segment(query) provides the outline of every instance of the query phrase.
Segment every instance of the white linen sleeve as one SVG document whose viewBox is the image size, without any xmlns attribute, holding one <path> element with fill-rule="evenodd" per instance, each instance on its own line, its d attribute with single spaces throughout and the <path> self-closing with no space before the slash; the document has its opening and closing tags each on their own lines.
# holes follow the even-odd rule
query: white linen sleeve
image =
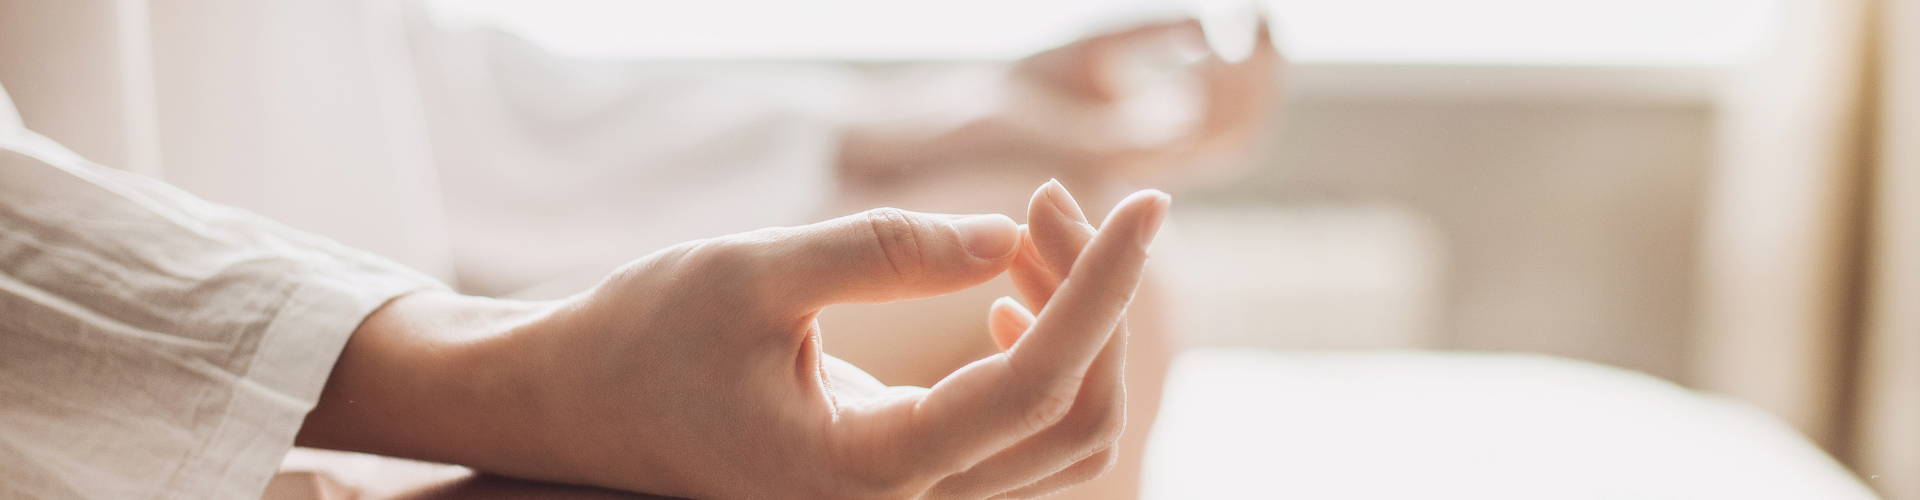
<svg viewBox="0 0 1920 500">
<path fill-rule="evenodd" d="M 0 498 L 258 498 L 315 402 L 344 343 L 366 315 L 392 298 L 411 291 L 444 286 L 427 276 L 380 258 L 242 211 L 209 203 L 151 179 L 94 165 L 42 137 L 21 131 L 0 137 Z"/>
</svg>

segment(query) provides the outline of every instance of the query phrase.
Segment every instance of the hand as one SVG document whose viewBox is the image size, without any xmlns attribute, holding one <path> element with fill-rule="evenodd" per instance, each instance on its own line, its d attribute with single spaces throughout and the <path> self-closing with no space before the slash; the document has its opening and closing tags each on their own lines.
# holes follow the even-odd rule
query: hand
<svg viewBox="0 0 1920 500">
<path fill-rule="evenodd" d="M 1117 437 L 1126 424 L 1127 395 L 1124 380 L 1128 332 L 1124 315 L 1090 366 L 1069 414 L 1051 431 L 1035 436 L 962 474 L 942 481 L 937 498 L 1026 498 L 1042 496 L 1099 476 L 1116 463 L 1119 451 L 1114 446 L 1114 436 L 1094 441 L 1108 445 L 1099 449 L 1071 447 L 1075 433 L 1097 429 L 1111 431 Z M 1054 295 L 1095 233 L 1077 202 L 1059 182 L 1050 180 L 1031 197 L 1028 209 L 1029 224 L 1023 227 L 1022 244 L 1010 270 L 1016 288 L 1027 302 L 1042 309 Z M 1013 349 L 1036 317 L 1014 299 L 1003 297 L 992 304 L 989 315 L 989 331 L 996 346 L 1004 351 Z M 997 484 L 1009 484 L 1002 478 L 1024 474 L 1034 481 L 1011 491 L 995 490 Z M 1028 463 L 1073 463 L 1059 471 L 1037 477 Z"/>
<path fill-rule="evenodd" d="M 530 304 L 427 295 L 404 297 L 372 316 L 350 342 L 300 438 L 301 443 L 456 463 L 516 477 L 706 498 L 863 498 L 1024 496 L 1062 487 L 1098 473 L 1123 417 L 1117 367 L 1125 342 L 1112 340 L 1144 267 L 1145 248 L 1168 208 L 1166 195 L 1148 192 L 1123 200 L 1096 234 L 1064 232 L 1057 216 L 1023 234 L 1006 217 L 930 215 L 883 209 L 803 227 L 768 229 L 685 244 L 643 258 L 619 270 L 594 289 L 554 304 Z M 957 371 L 931 388 L 887 387 L 864 372 L 822 353 L 815 315 L 832 303 L 898 300 L 944 293 L 982 283 L 1011 267 L 1038 316 L 1005 301 L 992 310 L 995 336 L 1010 348 Z"/>
<path fill-rule="evenodd" d="M 867 93 L 878 110 L 857 114 L 842 145 L 841 165 L 853 184 L 917 177 L 938 177 L 947 170 L 971 171 L 990 166 L 1049 169 L 1042 174 L 1067 178 L 1091 186 L 1123 179 L 1160 183 L 1183 176 L 1187 170 L 1225 163 L 1246 149 L 1277 101 L 1283 62 L 1262 19 L 1252 51 L 1244 60 L 1230 62 L 1210 52 L 1198 21 L 1151 24 L 1090 37 L 1019 60 L 997 78 L 956 70 L 944 79 L 912 78 L 906 83 L 930 89 L 918 94 L 885 87 Z"/>
<path fill-rule="evenodd" d="M 1205 44 L 1201 23 L 1192 20 L 1145 25 L 1092 37 L 1022 59 L 1015 67 L 1012 80 L 1027 90 L 1013 93 L 1006 106 L 1012 110 L 1038 110 L 1024 113 L 1003 113 L 1010 129 L 1065 164 L 1093 170 L 1103 175 L 1148 174 L 1178 166 L 1207 163 L 1211 156 L 1240 150 L 1261 127 L 1279 92 L 1282 61 L 1263 18 L 1251 51 L 1243 60 L 1227 61 Z"/>
</svg>

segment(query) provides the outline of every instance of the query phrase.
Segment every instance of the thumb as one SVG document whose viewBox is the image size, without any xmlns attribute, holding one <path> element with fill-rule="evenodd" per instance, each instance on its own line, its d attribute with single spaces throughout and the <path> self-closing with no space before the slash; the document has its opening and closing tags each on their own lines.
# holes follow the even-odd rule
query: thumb
<svg viewBox="0 0 1920 500">
<path fill-rule="evenodd" d="M 1019 238 L 1016 224 L 1007 216 L 996 214 L 966 215 L 927 214 L 891 208 L 880 208 L 815 224 L 773 230 L 767 275 L 779 298 L 792 312 L 807 313 L 834 303 L 891 301 L 931 296 L 959 290 L 985 282 L 1005 271 L 1011 262 Z"/>
</svg>

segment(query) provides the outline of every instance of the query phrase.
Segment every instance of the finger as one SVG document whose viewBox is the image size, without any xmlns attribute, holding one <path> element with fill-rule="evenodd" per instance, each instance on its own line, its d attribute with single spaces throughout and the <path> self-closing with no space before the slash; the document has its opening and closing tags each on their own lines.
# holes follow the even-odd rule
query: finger
<svg viewBox="0 0 1920 500">
<path fill-rule="evenodd" d="M 1089 366 L 1119 321 L 1139 281 L 1146 258 L 1146 247 L 1164 217 L 1169 201 L 1164 192 L 1141 192 L 1121 202 L 1080 258 L 1061 289 L 1012 350 L 970 364 L 938 383 L 915 408 L 912 435 L 900 440 L 909 459 L 929 471 L 957 473 L 1066 417 Z"/>
<path fill-rule="evenodd" d="M 1165 193 L 1149 190 L 1136 193 L 1121 201 L 1073 265 L 1061 287 L 1039 314 L 1034 329 L 1010 350 L 1010 360 L 1018 368 L 1038 375 L 1040 380 L 1053 380 L 1055 375 L 1083 373 L 1117 324 L 1141 277 L 1149 243 L 1159 228 L 1171 201 Z"/>
<path fill-rule="evenodd" d="M 1237 63 L 1246 59 L 1256 48 L 1258 26 L 1264 26 L 1264 21 L 1253 1 L 1213 1 L 1201 5 L 1198 14 L 1205 38 L 1217 57 L 1226 62 Z"/>
<path fill-rule="evenodd" d="M 1218 63 L 1210 66 L 1211 72 L 1208 79 L 1216 84 L 1227 83 L 1236 83 L 1244 85 L 1264 85 L 1269 86 L 1273 83 L 1270 77 L 1262 74 L 1275 72 L 1282 57 L 1272 31 L 1272 23 L 1267 17 L 1263 16 L 1257 19 L 1258 24 L 1253 37 L 1254 41 L 1249 54 L 1244 60 L 1236 62 L 1218 61 Z"/>
<path fill-rule="evenodd" d="M 1237 63 L 1221 63 L 1208 66 L 1206 73 L 1208 109 L 1201 127 L 1215 142 L 1224 143 L 1245 141 L 1245 136 L 1258 129 L 1252 125 L 1265 118 L 1269 113 L 1247 112 L 1248 109 L 1266 109 L 1279 92 L 1282 57 L 1272 40 L 1271 24 L 1262 19 L 1257 30 L 1257 39 L 1250 57 Z"/>
<path fill-rule="evenodd" d="M 1071 268 L 1074 261 L 1092 238 L 1094 231 L 1074 198 L 1058 181 L 1050 179 L 1039 187 L 1029 201 L 1027 230 L 1022 233 L 1021 248 L 1011 269 L 1011 278 L 1027 303 L 1037 310 L 1043 308 Z"/>
<path fill-rule="evenodd" d="M 1279 18 L 1264 13 L 1259 16 L 1259 29 L 1257 35 L 1257 44 L 1255 48 L 1256 56 L 1278 57 L 1279 45 L 1274 36 L 1275 28 L 1280 22 Z"/>
<path fill-rule="evenodd" d="M 997 347 L 1003 351 L 1011 347 L 1018 339 L 1034 322 L 1034 315 L 1010 297 L 1000 297 L 989 308 L 989 327 L 990 333 Z"/>
<path fill-rule="evenodd" d="M 1050 297 L 1063 278 L 1063 274 L 1056 274 L 1048 268 L 1035 245 L 1031 235 L 1029 225 L 1022 225 L 1020 246 L 1008 271 L 1012 283 L 1019 295 L 1035 308 L 1043 306 L 1046 299 Z"/>
<path fill-rule="evenodd" d="M 1034 281 L 1045 281 L 1045 286 L 1028 286 L 1026 300 L 1037 309 L 1043 309 L 1060 283 L 1069 273 L 1075 261 L 1093 237 L 1094 231 L 1078 203 L 1058 180 L 1049 180 L 1038 189 L 1031 199 L 1028 210 L 1029 228 L 1027 238 L 1040 267 L 1046 271 L 1046 278 L 1034 277 Z"/>
<path fill-rule="evenodd" d="M 1102 469 L 1083 465 L 1108 452 L 1125 427 L 1126 403 L 1124 368 L 1126 345 L 1126 327 L 1123 319 L 1091 366 L 1068 414 L 1058 423 L 965 471 L 945 479 L 936 486 L 937 497 L 981 498 L 1043 482 L 1051 489 L 1063 488 L 1103 472 L 1111 457 L 1095 460 Z M 1046 266 L 1053 269 L 1071 269 L 1084 244 L 1095 235 L 1077 209 L 1070 195 L 1056 183 L 1050 183 L 1037 193 L 1029 211 L 1031 238 L 1047 260 Z"/>
<path fill-rule="evenodd" d="M 992 498 L 1015 498 L 1019 499 L 1043 497 L 1095 478 L 1111 469 L 1118 462 L 1118 449 L 1108 448 L 1083 459 L 1060 471 L 1031 484 L 993 496 Z"/>
<path fill-rule="evenodd" d="M 936 295 L 980 284 L 1005 271 L 1012 259 L 1019 236 L 1014 221 L 1002 215 L 938 215 L 883 208 L 809 225 L 747 234 L 760 237 L 756 243 L 767 257 L 754 264 L 764 267 L 761 281 L 771 288 L 769 295 L 793 313 L 808 313 L 834 303 L 892 301 Z"/>
<path fill-rule="evenodd" d="M 946 478 L 936 485 L 936 497 L 957 498 L 981 498 L 1051 480 L 1056 489 L 1087 480 L 1105 469 L 1096 470 L 1090 476 L 1083 471 L 1068 473 L 1080 464 L 1109 451 L 1124 430 L 1127 416 L 1124 377 L 1126 344 L 1124 320 L 1116 330 L 1116 337 L 1108 342 L 1093 362 L 1068 414 L 1057 423 L 962 472 Z"/>
</svg>

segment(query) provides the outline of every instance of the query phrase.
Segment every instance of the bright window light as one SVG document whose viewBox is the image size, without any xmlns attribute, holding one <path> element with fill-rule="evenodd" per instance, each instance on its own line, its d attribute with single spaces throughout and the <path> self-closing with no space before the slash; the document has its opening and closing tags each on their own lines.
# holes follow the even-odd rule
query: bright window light
<svg viewBox="0 0 1920 500">
<path fill-rule="evenodd" d="M 1067 41 L 1094 29 L 1198 11 L 1201 6 L 1221 3 L 1202 0 L 980 0 L 949 2 L 890 0 L 720 0 L 689 2 L 638 2 L 622 0 L 432 0 L 432 10 L 446 22 L 490 24 L 518 34 L 563 54 L 586 57 L 657 58 L 808 58 L 864 60 L 1012 58 Z M 1270 0 L 1265 7 L 1279 19 L 1282 43 L 1294 60 L 1308 62 L 1394 62 L 1417 63 L 1714 65 L 1743 60 L 1770 35 L 1780 0 Z"/>
</svg>

